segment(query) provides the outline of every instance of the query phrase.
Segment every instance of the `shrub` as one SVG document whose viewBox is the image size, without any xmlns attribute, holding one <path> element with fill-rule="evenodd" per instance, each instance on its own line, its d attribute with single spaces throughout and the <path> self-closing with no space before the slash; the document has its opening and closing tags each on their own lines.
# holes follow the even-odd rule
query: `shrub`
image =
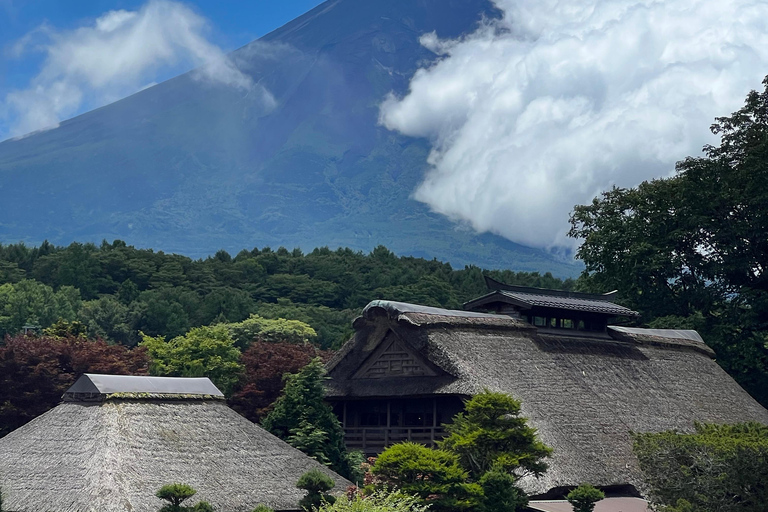
<svg viewBox="0 0 768 512">
<path fill-rule="evenodd" d="M 262 504 L 260 504 L 255 507 L 252 512 L 274 512 L 274 509 Z"/>
<path fill-rule="evenodd" d="M 390 492 L 383 490 L 378 490 L 367 496 L 356 494 L 350 497 L 343 497 L 337 500 L 333 503 L 327 503 L 320 506 L 319 512 L 427 512 L 430 507 L 414 496 L 410 495 L 398 490 Z"/>
<path fill-rule="evenodd" d="M 410 442 L 403 442 L 390 447 L 380 454 L 371 470 L 373 474 L 381 478 L 384 483 L 378 486 L 391 490 L 396 488 L 419 498 L 421 502 L 431 504 L 431 510 L 444 511 L 465 510 L 473 507 L 482 493 L 479 485 L 468 482 L 469 475 L 460 465 L 457 455 L 444 450 L 431 449 L 422 445 Z"/>
<path fill-rule="evenodd" d="M 160 510 L 170 512 L 174 512 L 182 510 L 181 505 L 184 501 L 196 494 L 196 491 L 189 485 L 178 483 L 165 485 L 156 492 L 156 496 L 161 499 L 166 501 L 170 504 L 165 506 Z"/>
<path fill-rule="evenodd" d="M 299 504 L 303 510 L 310 512 L 321 505 L 325 502 L 331 503 L 336 499 L 332 496 L 325 493 L 331 489 L 336 485 L 328 475 L 316 469 L 307 472 L 302 475 L 296 483 L 296 488 L 307 490 L 307 495 L 300 500 Z"/>
<path fill-rule="evenodd" d="M 573 512 L 593 512 L 597 502 L 605 498 L 605 494 L 591 485 L 586 483 L 584 483 L 569 492 L 566 498 L 573 507 Z"/>
<path fill-rule="evenodd" d="M 479 512 L 513 512 L 523 508 L 529 503 L 526 494 L 519 488 L 516 485 L 517 480 L 515 476 L 499 469 L 493 469 L 484 474 L 479 481 L 483 494 L 479 507 Z"/>
<path fill-rule="evenodd" d="M 193 506 L 188 507 L 180 505 L 185 501 L 196 494 L 196 490 L 189 485 L 178 483 L 175 483 L 162 486 L 156 493 L 157 497 L 169 503 L 161 508 L 159 512 L 214 512 L 214 509 L 208 502 L 202 501 Z"/>
<path fill-rule="evenodd" d="M 666 506 L 668 510 L 677 510 L 695 512 L 716 510 L 720 512 L 756 512 L 765 510 L 765 504 L 768 500 L 768 488 L 765 484 L 768 480 L 768 426 L 752 423 L 732 425 L 715 425 L 697 424 L 693 434 L 682 434 L 672 431 L 658 433 L 634 435 L 634 450 L 649 487 L 651 499 L 658 505 Z"/>
</svg>

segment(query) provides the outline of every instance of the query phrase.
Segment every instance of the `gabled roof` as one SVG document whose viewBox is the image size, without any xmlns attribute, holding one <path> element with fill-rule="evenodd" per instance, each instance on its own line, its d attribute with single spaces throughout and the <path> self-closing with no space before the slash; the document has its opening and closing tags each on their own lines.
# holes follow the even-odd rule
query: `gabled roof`
<svg viewBox="0 0 768 512">
<path fill-rule="evenodd" d="M 225 398 L 223 394 L 208 378 L 162 377 L 114 375 L 94 374 L 83 374 L 63 395 L 64 400 L 106 399 L 113 395 L 118 394 L 125 399 L 131 396 L 145 398 L 174 395 L 189 397 Z"/>
<path fill-rule="evenodd" d="M 206 500 L 219 511 L 249 512 L 261 503 L 277 510 L 296 510 L 304 492 L 294 486 L 300 476 L 308 470 L 317 469 L 329 475 L 336 483 L 335 492 L 343 492 L 350 482 L 233 411 L 222 400 L 127 400 L 115 397 L 101 402 L 70 401 L 63 403 L 0 439 L 0 485 L 4 494 L 3 510 L 15 512 L 157 512 L 164 503 L 153 494 L 163 485 L 176 482 L 189 484 L 198 491 L 191 501 Z"/>
<path fill-rule="evenodd" d="M 511 304 L 523 310 L 528 310 L 535 307 L 566 310 L 595 313 L 612 316 L 621 316 L 636 317 L 638 313 L 630 309 L 614 303 L 617 298 L 617 292 L 612 292 L 605 294 L 594 294 L 508 285 L 494 280 L 485 276 L 486 284 L 491 291 L 487 294 L 464 304 L 464 308 L 468 310 L 478 309 L 493 303 L 504 303 Z"/>
<path fill-rule="evenodd" d="M 539 333 L 532 325 L 499 315 L 470 316 L 465 312 L 416 308 L 378 300 L 370 305 L 355 323 L 356 334 L 329 363 L 328 398 L 401 397 L 439 395 L 471 396 L 486 389 L 508 393 L 521 401 L 523 414 L 537 428 L 543 441 L 554 449 L 549 471 L 540 479 L 527 478 L 521 483 L 530 494 L 541 495 L 553 489 L 588 482 L 600 486 L 642 485 L 633 449 L 629 432 L 651 432 L 667 430 L 691 431 L 695 421 L 721 423 L 755 421 L 768 424 L 768 412 L 758 404 L 713 360 L 714 352 L 695 335 L 687 331 L 609 329 L 610 338 L 574 337 Z M 381 342 L 394 338 L 440 371 L 435 377 L 399 377 L 395 379 L 352 378 Z"/>
</svg>

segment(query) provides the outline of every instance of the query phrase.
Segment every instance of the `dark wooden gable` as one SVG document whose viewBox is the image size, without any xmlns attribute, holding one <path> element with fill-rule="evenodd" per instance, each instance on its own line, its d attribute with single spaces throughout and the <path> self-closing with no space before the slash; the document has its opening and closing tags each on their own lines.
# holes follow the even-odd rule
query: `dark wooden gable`
<svg viewBox="0 0 768 512">
<path fill-rule="evenodd" d="M 390 330 L 379 345 L 356 372 L 352 375 L 352 379 L 374 379 L 400 377 L 436 376 L 437 374 L 423 358 L 408 347 L 394 332 Z"/>
</svg>

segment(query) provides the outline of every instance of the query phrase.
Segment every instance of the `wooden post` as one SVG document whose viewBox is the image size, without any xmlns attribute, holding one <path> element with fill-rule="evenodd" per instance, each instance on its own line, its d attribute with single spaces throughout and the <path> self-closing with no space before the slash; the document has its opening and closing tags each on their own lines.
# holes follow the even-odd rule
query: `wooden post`
<svg viewBox="0 0 768 512">
<path fill-rule="evenodd" d="M 385 447 L 389 446 L 389 436 L 391 425 L 391 399 L 387 399 L 387 418 L 384 443 Z"/>
<path fill-rule="evenodd" d="M 437 425 L 437 404 L 436 399 L 437 398 L 433 397 L 433 422 L 431 430 L 431 438 L 432 446 L 434 446 L 435 442 L 435 432 Z"/>
</svg>

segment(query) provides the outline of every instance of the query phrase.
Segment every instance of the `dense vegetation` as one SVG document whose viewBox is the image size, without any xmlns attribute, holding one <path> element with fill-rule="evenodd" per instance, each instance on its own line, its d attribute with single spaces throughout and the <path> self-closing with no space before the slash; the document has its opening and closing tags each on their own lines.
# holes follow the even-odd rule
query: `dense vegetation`
<svg viewBox="0 0 768 512">
<path fill-rule="evenodd" d="M 734 425 L 697 425 L 694 433 L 686 434 L 667 432 L 648 434 L 635 434 L 634 439 L 634 449 L 649 486 L 651 498 L 667 512 L 752 512 L 765 511 L 768 500 L 768 426 L 753 423 Z"/>
<path fill-rule="evenodd" d="M 457 414 L 449 424 L 445 425 L 448 436 L 438 443 L 437 450 L 411 442 L 398 443 L 387 448 L 375 461 L 366 478 L 366 491 L 399 489 L 418 498 L 421 503 L 430 505 L 430 510 L 450 512 L 465 510 L 477 510 L 481 512 L 513 512 L 524 509 L 528 502 L 525 492 L 517 486 L 518 479 L 525 474 L 539 476 L 547 470 L 546 458 L 553 452 L 538 439 L 536 430 L 527 425 L 527 419 L 520 415 L 520 403 L 511 396 L 486 390 L 465 402 L 465 412 Z"/>
<path fill-rule="evenodd" d="M 721 137 L 721 145 L 704 147 L 705 157 L 685 159 L 677 164 L 677 172 L 673 177 L 645 182 L 633 189 L 614 188 L 587 205 L 576 207 L 571 219 L 571 235 L 584 240 L 577 254 L 587 267 L 580 284 L 594 290 L 618 289 L 622 291 L 625 304 L 641 312 L 645 323 L 654 327 L 692 328 L 698 330 L 717 353 L 719 363 L 743 386 L 764 405 L 768 405 L 768 184 L 768 76 L 763 92 L 752 91 L 747 97 L 744 107 L 730 116 L 717 119 L 710 129 Z"/>
<path fill-rule="evenodd" d="M 322 348 L 339 347 L 351 334 L 351 321 L 370 300 L 382 298 L 453 308 L 486 292 L 481 269 L 474 266 L 455 271 L 449 264 L 412 257 L 398 257 L 384 247 L 378 247 L 369 254 L 343 249 L 332 251 L 326 248 L 317 249 L 306 255 L 298 250 L 245 249 L 233 257 L 223 250 L 204 260 L 131 247 L 118 240 L 100 245 L 74 243 L 66 247 L 55 247 L 48 243 L 32 248 L 20 244 L 0 245 L 0 336 L 19 332 L 26 325 L 48 326 L 60 319 L 82 321 L 88 328 L 88 333 L 116 343 L 135 345 L 141 340 L 140 331 L 150 336 L 177 337 L 193 328 L 223 322 L 240 322 L 254 312 L 263 317 L 301 320 L 317 331 L 316 343 Z M 506 282 L 553 288 L 572 288 L 575 281 L 557 279 L 548 274 L 489 271 L 490 275 Z"/>
</svg>

